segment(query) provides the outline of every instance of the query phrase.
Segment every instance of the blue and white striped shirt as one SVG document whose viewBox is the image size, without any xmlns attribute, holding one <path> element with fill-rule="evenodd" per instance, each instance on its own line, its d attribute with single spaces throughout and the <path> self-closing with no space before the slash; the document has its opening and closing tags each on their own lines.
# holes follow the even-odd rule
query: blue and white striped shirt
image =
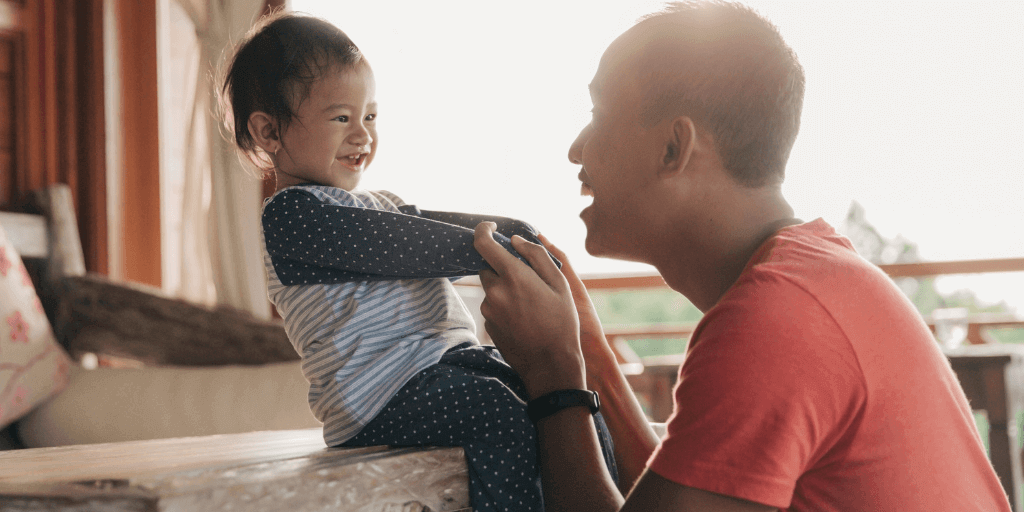
<svg viewBox="0 0 1024 512">
<path fill-rule="evenodd" d="M 287 335 L 302 358 L 302 371 L 310 383 L 308 401 L 315 416 L 324 423 L 324 439 L 329 446 L 339 445 L 357 434 L 416 373 L 438 362 L 447 350 L 462 343 L 477 343 L 474 320 L 447 277 L 476 274 L 487 265 L 473 248 L 473 225 L 482 220 L 501 220 L 509 236 L 516 234 L 535 240 L 535 231 L 527 224 L 511 219 L 420 211 L 388 192 L 348 191 L 334 187 L 306 185 L 281 190 L 264 203 L 262 230 L 269 297 L 284 319 Z M 496 235 L 496 240 L 510 250 L 509 238 Z"/>
</svg>

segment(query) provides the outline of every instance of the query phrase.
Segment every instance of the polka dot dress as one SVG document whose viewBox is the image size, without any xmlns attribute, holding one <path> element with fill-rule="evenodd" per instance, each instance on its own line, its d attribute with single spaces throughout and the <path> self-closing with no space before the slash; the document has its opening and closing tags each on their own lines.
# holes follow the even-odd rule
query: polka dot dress
<svg viewBox="0 0 1024 512">
<path fill-rule="evenodd" d="M 343 446 L 460 446 L 464 449 L 469 471 L 469 489 L 472 508 L 475 512 L 504 511 L 543 511 L 543 502 L 537 456 L 536 430 L 526 413 L 526 393 L 519 376 L 503 361 L 496 348 L 473 345 L 465 345 L 451 350 L 444 355 L 439 363 L 421 372 L 403 387 L 381 413 Z M 598 413 L 595 418 L 605 460 L 613 477 L 617 478 L 611 442 L 604 422 Z"/>
</svg>

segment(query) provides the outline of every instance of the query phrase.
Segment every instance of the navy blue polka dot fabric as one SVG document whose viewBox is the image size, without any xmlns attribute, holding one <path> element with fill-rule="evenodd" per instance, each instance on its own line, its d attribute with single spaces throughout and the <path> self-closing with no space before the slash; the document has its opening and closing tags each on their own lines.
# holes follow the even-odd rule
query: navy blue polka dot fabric
<svg viewBox="0 0 1024 512">
<path fill-rule="evenodd" d="M 437 364 L 419 373 L 405 385 L 384 409 L 358 434 L 342 445 L 351 447 L 383 445 L 400 446 L 461 446 L 464 450 L 469 471 L 471 505 L 475 512 L 544 511 L 537 455 L 536 429 L 526 414 L 526 391 L 519 377 L 504 361 L 494 347 L 467 344 L 448 351 Z M 596 414 L 595 419 L 605 461 L 612 476 L 617 480 L 617 473 L 610 436 L 601 414 Z"/>
<path fill-rule="evenodd" d="M 265 207 L 262 218 L 265 243 L 281 283 L 285 285 L 338 283 L 343 282 L 469 276 L 489 267 L 473 246 L 474 228 L 480 221 L 493 221 L 499 225 L 494 238 L 509 251 L 525 262 L 511 246 L 510 236 L 518 235 L 537 244 L 537 232 L 526 222 L 500 217 L 447 212 L 421 211 L 413 205 L 402 205 L 399 212 L 326 204 L 307 191 L 296 188 L 282 191 Z"/>
</svg>

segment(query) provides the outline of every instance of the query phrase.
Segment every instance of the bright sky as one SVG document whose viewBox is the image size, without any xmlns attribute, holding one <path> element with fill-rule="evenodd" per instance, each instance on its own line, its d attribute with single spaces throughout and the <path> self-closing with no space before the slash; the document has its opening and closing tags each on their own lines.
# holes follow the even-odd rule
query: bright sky
<svg viewBox="0 0 1024 512">
<path fill-rule="evenodd" d="M 791 157 L 784 192 L 801 219 L 823 218 L 839 228 L 853 199 L 865 206 L 868 218 L 886 237 L 901 234 L 918 244 L 924 260 L 1024 257 L 1024 2 L 749 2 L 777 25 L 806 68 L 807 88 L 801 132 Z M 387 189 L 424 208 L 508 215 L 531 222 L 565 251 L 581 273 L 653 271 L 647 266 L 590 257 L 583 249 L 585 229 L 577 214 L 590 200 L 579 197 L 578 169 L 566 159 L 568 147 L 590 116 L 587 86 L 607 45 L 641 15 L 660 9 L 662 2 L 647 0 L 518 0 L 514 2 L 291 0 L 292 9 L 319 15 L 337 24 L 359 45 L 374 67 L 380 111 L 378 155 L 363 184 L 366 188 Z M 1006 300 L 1024 312 L 1024 272 L 942 280 L 941 288 L 971 287 L 985 300 Z"/>
</svg>

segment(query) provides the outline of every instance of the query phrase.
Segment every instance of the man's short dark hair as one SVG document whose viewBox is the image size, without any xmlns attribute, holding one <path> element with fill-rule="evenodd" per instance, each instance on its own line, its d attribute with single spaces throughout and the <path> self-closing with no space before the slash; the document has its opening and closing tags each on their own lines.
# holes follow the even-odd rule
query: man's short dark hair
<svg viewBox="0 0 1024 512">
<path fill-rule="evenodd" d="M 712 134 L 725 167 L 739 183 L 752 187 L 780 184 L 784 178 L 786 163 L 799 130 L 804 90 L 804 72 L 794 52 L 785 42 L 775 26 L 749 7 L 736 3 L 712 0 L 672 2 L 663 11 L 643 17 L 632 30 L 646 43 L 637 63 L 644 83 L 650 85 L 644 100 L 643 120 L 652 124 L 671 116 L 686 115 Z"/>
</svg>

